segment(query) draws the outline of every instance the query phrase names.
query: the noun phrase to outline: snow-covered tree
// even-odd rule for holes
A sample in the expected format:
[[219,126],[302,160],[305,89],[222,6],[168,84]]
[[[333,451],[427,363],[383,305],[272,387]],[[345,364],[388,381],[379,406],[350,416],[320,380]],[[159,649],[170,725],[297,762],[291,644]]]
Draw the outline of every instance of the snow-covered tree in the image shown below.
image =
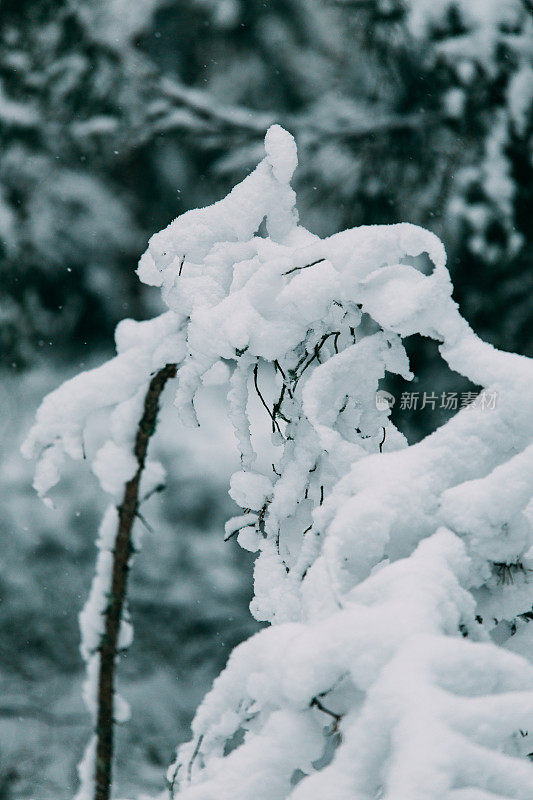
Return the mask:
[[[169,139],[174,131],[187,148],[191,165],[202,153],[210,166],[209,181],[195,179],[186,189],[200,205],[199,192],[215,185],[216,178],[235,178],[257,161],[265,118],[282,123],[296,134],[303,162],[295,183],[307,227],[322,236],[346,227],[408,219],[432,230],[446,241],[456,298],[466,319],[491,342],[532,356],[532,306],[524,285],[531,285],[532,157],[533,16],[528,0],[302,0],[272,0],[265,2],[190,0],[189,13],[196,11],[196,27],[185,14],[176,25],[169,6],[155,14],[163,37],[180,36],[175,62],[180,85],[167,81],[155,124]],[[168,65],[168,56],[147,43],[157,65]],[[187,37],[175,29],[189,24],[195,35]],[[502,318],[497,311],[503,301],[512,312]]]
[[135,306],[135,291],[129,283],[127,265],[137,254],[142,241],[142,228],[136,216],[131,191],[117,175],[117,167],[126,173],[135,134],[141,133],[150,69],[132,50],[129,38],[142,23],[142,14],[124,15],[110,3],[27,0],[3,3],[0,36],[0,122],[2,133],[0,160],[1,319],[0,324],[2,362],[31,360],[31,344],[43,346],[60,337],[64,346],[77,339],[97,341],[100,332],[110,331],[124,313],[124,303]]
[[[528,578],[532,542],[533,412],[531,360],[483,344],[457,312],[442,243],[431,233],[409,224],[355,228],[321,239],[300,226],[290,183],[297,161],[294,139],[277,125],[265,137],[266,158],[222,202],[184,214],[152,238],[137,271],[142,282],[160,287],[169,311],[148,322],[123,321],[116,330],[117,358],[68,382],[44,399],[24,451],[39,458],[34,486],[44,498],[57,481],[66,456],[83,458],[86,420],[100,408],[113,407],[109,438],[94,457],[93,470],[113,500],[100,528],[97,570],[89,600],[81,616],[82,651],[87,662],[86,700],[95,717],[95,734],[82,761],[80,798],[109,797],[113,722],[127,718],[127,703],[113,693],[115,661],[132,636],[125,601],[127,570],[140,539],[134,524],[141,503],[162,481],[161,469],[146,458],[163,384],[177,377],[176,407],[182,420],[197,425],[194,401],[203,381],[228,381],[228,411],[240,448],[242,469],[233,475],[229,492],[244,512],[226,525],[226,537],[257,553],[252,614],[270,625],[237,648],[195,716],[192,741],[182,746],[168,776],[172,795],[186,800],[377,800],[448,800],[529,799],[533,792],[533,767],[528,761],[528,732],[533,720],[533,675],[531,633],[532,594]],[[416,333],[435,340],[449,366],[482,387],[482,394],[433,434],[411,447],[390,420],[390,407],[378,393],[392,373],[412,378],[402,339]],[[255,422],[254,403],[258,403],[273,434],[266,445]],[[427,275],[412,265],[422,253],[429,257],[433,270]]]
[[[485,338],[506,348],[532,354],[532,309],[525,283],[531,286],[532,149],[533,21],[529,0],[320,0],[75,0],[4,0],[0,36],[0,116],[3,146],[0,155],[0,236],[2,240],[0,341],[6,363],[29,353],[28,339],[37,344],[105,340],[127,301],[132,315],[142,310],[129,266],[138,256],[145,234],[185,209],[213,202],[257,163],[265,128],[277,120],[295,132],[304,158],[296,185],[307,227],[322,236],[346,227],[408,219],[429,228],[446,241],[456,295],[464,315]],[[503,300],[511,311],[503,317],[497,312]]]

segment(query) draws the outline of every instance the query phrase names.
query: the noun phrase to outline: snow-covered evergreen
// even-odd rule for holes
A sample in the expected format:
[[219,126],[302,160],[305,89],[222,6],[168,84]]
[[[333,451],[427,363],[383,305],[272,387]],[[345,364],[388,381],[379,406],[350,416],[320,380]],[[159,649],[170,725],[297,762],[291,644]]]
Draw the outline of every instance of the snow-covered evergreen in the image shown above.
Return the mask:
[[[533,598],[528,579],[533,505],[531,501],[533,410],[531,361],[482,343],[457,312],[441,242],[431,233],[409,224],[355,228],[321,239],[300,226],[290,183],[297,161],[294,139],[277,125],[266,133],[264,160],[227,198],[207,208],[188,212],[152,238],[138,270],[142,282],[161,287],[169,311],[149,323],[122,322],[117,331],[117,358],[97,370],[78,376],[44,400],[24,451],[40,456],[35,486],[44,497],[57,480],[65,455],[81,459],[86,418],[100,407],[114,406],[109,440],[95,458],[93,469],[115,501],[133,473],[132,446],[150,376],[166,364],[178,364],[176,406],[182,419],[196,425],[194,399],[203,381],[228,379],[229,416],[241,450],[242,469],[232,477],[230,492],[244,514],[226,525],[226,537],[257,553],[252,614],[271,625],[238,647],[195,716],[192,742],[182,746],[169,775],[172,792],[184,800],[298,800],[327,797],[332,800],[445,800],[529,799],[533,794],[533,768],[527,759],[527,732],[533,721],[533,675],[530,618]],[[402,339],[416,333],[435,340],[447,364],[497,398],[493,409],[474,403],[417,445],[409,446],[375,396],[387,373],[412,378]],[[102,525],[97,575],[82,625],[89,677],[87,696],[91,705],[95,651],[101,631],[115,513],[112,506]],[[250,425],[250,409],[257,396],[272,432],[272,465],[267,468]],[[82,797],[90,797],[93,768],[90,749],[84,763]],[[412,261],[425,252],[433,264],[429,275],[415,269]],[[147,470],[145,493],[162,479],[155,465]]]

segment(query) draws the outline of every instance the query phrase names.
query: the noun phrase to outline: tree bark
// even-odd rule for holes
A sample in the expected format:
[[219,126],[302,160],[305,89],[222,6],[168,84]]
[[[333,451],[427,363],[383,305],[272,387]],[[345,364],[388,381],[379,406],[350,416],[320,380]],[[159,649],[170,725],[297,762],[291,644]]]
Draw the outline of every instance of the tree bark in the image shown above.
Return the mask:
[[132,479],[126,483],[122,502],[118,509],[119,520],[113,556],[112,578],[108,605],[105,614],[105,627],[99,650],[100,656],[97,696],[96,749],[94,799],[99,800],[110,800],[114,738],[114,688],[118,641],[126,594],[130,558],[133,552],[132,535],[133,523],[138,512],[140,479],[144,468],[149,441],[155,430],[161,394],[168,379],[176,376],[176,364],[167,364],[151,379],[144,401],[143,414],[138,425],[134,449],[134,454],[138,463],[137,471]]

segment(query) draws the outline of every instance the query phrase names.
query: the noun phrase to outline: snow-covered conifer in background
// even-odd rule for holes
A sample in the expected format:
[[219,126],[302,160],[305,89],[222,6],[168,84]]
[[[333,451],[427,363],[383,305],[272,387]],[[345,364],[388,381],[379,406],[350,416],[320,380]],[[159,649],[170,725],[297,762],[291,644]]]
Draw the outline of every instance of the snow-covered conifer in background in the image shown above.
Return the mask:
[[[124,321],[117,330],[117,358],[97,370],[78,376],[44,400],[25,450],[40,456],[35,485],[43,497],[58,479],[65,455],[82,458],[85,421],[98,407],[114,406],[109,440],[96,455],[92,468],[114,501],[102,524],[97,575],[82,622],[84,652],[88,662],[87,700],[94,707],[94,687],[117,520],[115,505],[140,464],[131,453],[150,381],[167,365],[177,365],[177,410],[183,420],[196,425],[194,399],[203,381],[228,371],[228,411],[240,448],[242,469],[233,476],[229,492],[244,512],[226,525],[226,537],[257,553],[252,614],[272,624],[237,648],[195,717],[191,742],[180,747],[169,777],[172,794],[184,800],[375,800],[487,800],[494,797],[527,800],[533,795],[533,767],[528,761],[528,731],[533,723],[530,564],[533,461],[533,368],[530,359],[498,351],[478,339],[456,310],[442,243],[431,233],[409,224],[355,228],[321,239],[299,226],[291,180],[297,161],[294,139],[278,125],[265,138],[266,158],[225,199],[207,208],[188,212],[152,238],[137,272],[144,283],[160,287],[169,311],[147,324]],[[412,378],[402,339],[414,333],[435,339],[447,364],[497,398],[494,409],[471,405],[417,445],[410,447],[375,397],[387,373]],[[272,458],[266,463],[250,418],[256,399],[272,432]],[[92,747],[84,760],[81,797],[90,797],[95,767]],[[161,470],[148,463],[139,499],[161,482]],[[408,263],[425,252],[434,268],[427,276]],[[132,634],[124,618],[124,645]]]

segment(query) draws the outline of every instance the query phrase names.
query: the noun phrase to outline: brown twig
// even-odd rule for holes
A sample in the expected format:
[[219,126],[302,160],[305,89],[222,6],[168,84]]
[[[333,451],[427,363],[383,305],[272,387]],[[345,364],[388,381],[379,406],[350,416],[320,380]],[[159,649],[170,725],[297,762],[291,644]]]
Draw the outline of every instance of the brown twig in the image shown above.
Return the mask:
[[139,511],[137,511],[135,515],[140,521],[144,526],[148,532],[148,533],[152,534],[154,533],[154,529],[153,528]]
[[122,502],[118,510],[119,523],[113,553],[112,579],[108,605],[105,612],[105,626],[99,649],[100,655],[97,695],[96,746],[95,781],[94,800],[108,800],[110,796],[112,776],[112,765],[114,741],[114,727],[113,708],[115,675],[120,627],[125,603],[130,557],[133,551],[131,535],[134,521],[138,514],[140,480],[144,468],[149,441],[155,430],[161,394],[168,379],[176,376],[176,364],[168,364],[156,373],[149,385],[144,401],[143,413],[137,429],[134,451],[138,466],[135,476],[126,483]]
[[165,490],[166,487],[164,483],[160,483],[149,491],[141,500],[142,503],[144,503],[155,494],[159,493]]

